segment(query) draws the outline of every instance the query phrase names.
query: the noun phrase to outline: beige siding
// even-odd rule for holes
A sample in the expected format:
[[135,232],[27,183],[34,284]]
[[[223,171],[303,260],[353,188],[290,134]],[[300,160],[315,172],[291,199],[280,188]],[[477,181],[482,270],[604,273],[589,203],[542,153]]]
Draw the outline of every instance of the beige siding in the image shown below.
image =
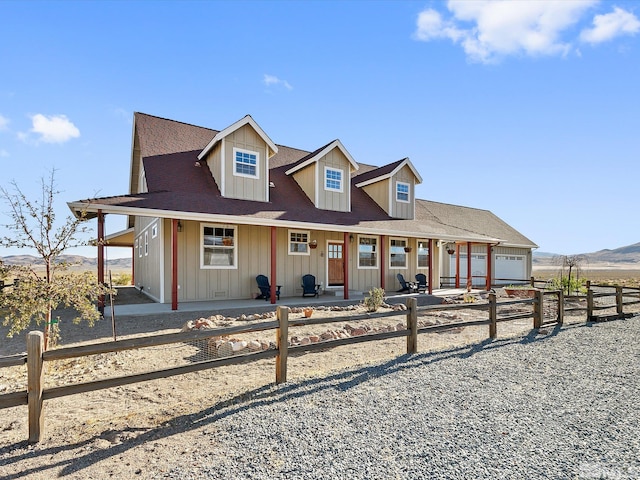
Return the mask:
[[[245,125],[223,139],[224,144],[224,154],[225,158],[223,163],[224,173],[225,197],[259,201],[268,202],[268,192],[267,188],[268,176],[268,146],[253,128],[249,125]],[[234,148],[255,152],[258,154],[258,178],[253,178],[236,175],[234,167]]]
[[318,188],[316,184],[316,174],[318,166],[314,162],[312,164],[294,173],[293,176],[297,183],[305,193],[310,200],[315,204],[315,200],[316,190]]
[[207,155],[207,159],[206,162],[216,183],[221,190],[221,194],[225,195],[222,189],[223,181],[222,176],[222,172],[221,168],[222,162],[221,158],[222,152],[222,143],[218,143]]
[[[317,208],[336,211],[350,211],[350,171],[351,165],[349,161],[343,153],[338,148],[334,148],[317,161],[318,175],[318,201]],[[329,191],[325,190],[325,167],[328,167],[342,170],[342,192]]]
[[388,214],[390,214],[390,206],[389,202],[390,198],[390,179],[386,179],[363,187],[364,191]]
[[131,178],[130,193],[140,193],[138,182],[139,178],[139,172],[141,168],[142,162],[141,152],[139,142],[137,131],[135,130],[133,138],[132,155]]
[[[161,301],[161,260],[163,249],[161,220],[149,217],[136,217],[135,224],[135,241],[134,245],[138,245],[134,252],[135,276],[135,285],[157,301]],[[154,228],[157,232],[155,239],[153,234]],[[145,251],[145,240],[147,243],[146,254]]]
[[[391,196],[392,200],[392,215],[394,218],[413,219],[415,206],[414,195],[414,189],[415,177],[409,167],[406,165],[393,176],[391,185],[392,189]],[[396,200],[396,187],[398,181],[409,185],[409,203],[401,202]]]

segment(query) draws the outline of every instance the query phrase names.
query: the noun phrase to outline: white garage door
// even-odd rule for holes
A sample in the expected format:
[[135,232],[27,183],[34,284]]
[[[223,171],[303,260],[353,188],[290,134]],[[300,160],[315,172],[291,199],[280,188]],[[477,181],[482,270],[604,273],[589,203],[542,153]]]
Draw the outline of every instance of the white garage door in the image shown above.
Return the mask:
[[496,255],[495,266],[495,284],[508,284],[517,283],[517,281],[526,281],[525,256],[517,255]]
[[[486,285],[486,267],[487,259],[486,255],[480,254],[471,254],[472,286],[481,286]],[[463,253],[460,256],[460,286],[466,286],[467,282],[467,255]],[[456,257],[455,254],[450,256],[450,270],[452,276],[455,276],[456,268]]]

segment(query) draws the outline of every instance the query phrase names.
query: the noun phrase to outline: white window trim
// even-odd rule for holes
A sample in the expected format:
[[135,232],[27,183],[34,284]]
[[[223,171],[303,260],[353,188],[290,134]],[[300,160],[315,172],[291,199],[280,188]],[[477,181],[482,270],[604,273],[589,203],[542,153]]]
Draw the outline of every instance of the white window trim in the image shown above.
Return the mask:
[[[310,256],[310,247],[308,244],[310,240],[310,231],[306,230],[302,230],[290,229],[288,232],[288,237],[287,247],[289,255],[295,255]],[[291,252],[291,243],[301,243],[299,242],[291,242],[291,233],[299,233],[306,234],[307,238],[307,248],[306,252]]]
[[142,258],[143,247],[142,238],[139,238],[137,242],[138,248],[138,257],[141,258]]
[[156,238],[158,233],[158,226],[156,222],[151,228],[152,236],[152,238]]
[[147,256],[148,256],[149,252],[149,238],[148,231],[145,231],[144,234],[144,255]]
[[404,270],[408,269],[408,254],[403,251],[405,255],[405,266],[393,266],[391,263],[391,257],[392,253],[391,248],[391,244],[392,240],[397,240],[405,242],[405,247],[408,246],[408,238],[398,237],[390,237],[388,245],[388,257],[389,269],[400,270]]
[[[411,186],[410,184],[406,182],[396,181],[396,193],[395,198],[396,196],[396,201],[400,203],[410,203],[411,199]],[[407,193],[407,200],[403,200],[399,198],[399,193],[401,193],[398,188],[401,184],[402,185],[406,186],[408,190]]]
[[[233,175],[238,177],[242,177],[254,179],[260,179],[260,157],[259,152],[233,147]],[[252,175],[241,173],[236,172],[236,153],[245,153],[257,156],[256,157],[256,174]]]
[[427,264],[428,262],[428,255],[433,252],[429,252],[429,240],[419,239],[416,242],[416,268],[419,270],[428,270],[428,265],[426,266],[420,266],[419,263],[419,244],[424,242],[427,246]]
[[[337,168],[326,166],[324,168],[324,190],[332,192],[343,193],[345,180],[344,170]],[[334,172],[339,172],[341,177],[340,184],[340,188],[338,189],[327,187],[327,173],[331,171]]]
[[[372,235],[358,235],[357,242],[357,249],[356,253],[357,257],[357,269],[367,270],[367,269],[371,270],[379,268],[379,263],[380,251],[379,247],[380,245],[380,241],[379,237]],[[376,240],[375,262],[375,266],[361,266],[360,263],[360,255],[359,257],[360,249],[360,238],[370,238]]]
[[[200,223],[200,269],[227,270],[238,270],[238,229],[236,225],[216,224]],[[232,229],[234,230],[234,259],[233,261],[234,265],[204,265],[204,227]]]

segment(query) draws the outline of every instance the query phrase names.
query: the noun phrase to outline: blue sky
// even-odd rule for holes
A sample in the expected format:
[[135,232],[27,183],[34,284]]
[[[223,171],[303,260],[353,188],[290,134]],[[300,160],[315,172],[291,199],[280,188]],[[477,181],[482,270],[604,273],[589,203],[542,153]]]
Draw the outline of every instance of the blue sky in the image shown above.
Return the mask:
[[[54,168],[61,193],[57,215],[67,216],[65,201],[127,193],[133,111],[138,111],[220,130],[249,113],[276,143],[312,151],[338,137],[357,162],[382,165],[408,156],[424,177],[418,197],[490,210],[537,243],[542,251],[571,254],[639,243],[640,63],[640,1],[396,1],[236,2],[0,2],[0,185],[8,189],[13,179],[32,197],[40,193],[38,182]],[[107,217],[108,233],[125,227],[122,217]],[[109,249],[109,256],[127,256],[127,250]],[[0,224],[7,223],[6,206],[1,205]],[[95,257],[94,248],[73,251]],[[20,252],[0,248],[0,257]]]

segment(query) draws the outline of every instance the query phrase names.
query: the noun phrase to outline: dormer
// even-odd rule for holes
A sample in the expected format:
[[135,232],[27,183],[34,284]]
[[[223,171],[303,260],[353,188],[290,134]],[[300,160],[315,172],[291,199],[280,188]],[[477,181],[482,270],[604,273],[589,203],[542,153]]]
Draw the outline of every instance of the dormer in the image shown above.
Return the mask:
[[351,200],[350,181],[352,172],[356,171],[360,168],[340,141],[336,139],[299,160],[289,169],[285,173],[292,176],[305,193],[318,209],[346,212],[351,211]]
[[218,186],[223,197],[266,202],[269,202],[269,159],[278,151],[277,147],[249,114],[242,119],[221,131],[217,133],[214,137],[198,156],[200,163],[206,162]]
[[390,217],[404,219],[415,219],[415,185],[422,183],[422,178],[407,157],[391,164],[369,171],[354,178],[355,186],[364,190],[379,206],[385,210]]

